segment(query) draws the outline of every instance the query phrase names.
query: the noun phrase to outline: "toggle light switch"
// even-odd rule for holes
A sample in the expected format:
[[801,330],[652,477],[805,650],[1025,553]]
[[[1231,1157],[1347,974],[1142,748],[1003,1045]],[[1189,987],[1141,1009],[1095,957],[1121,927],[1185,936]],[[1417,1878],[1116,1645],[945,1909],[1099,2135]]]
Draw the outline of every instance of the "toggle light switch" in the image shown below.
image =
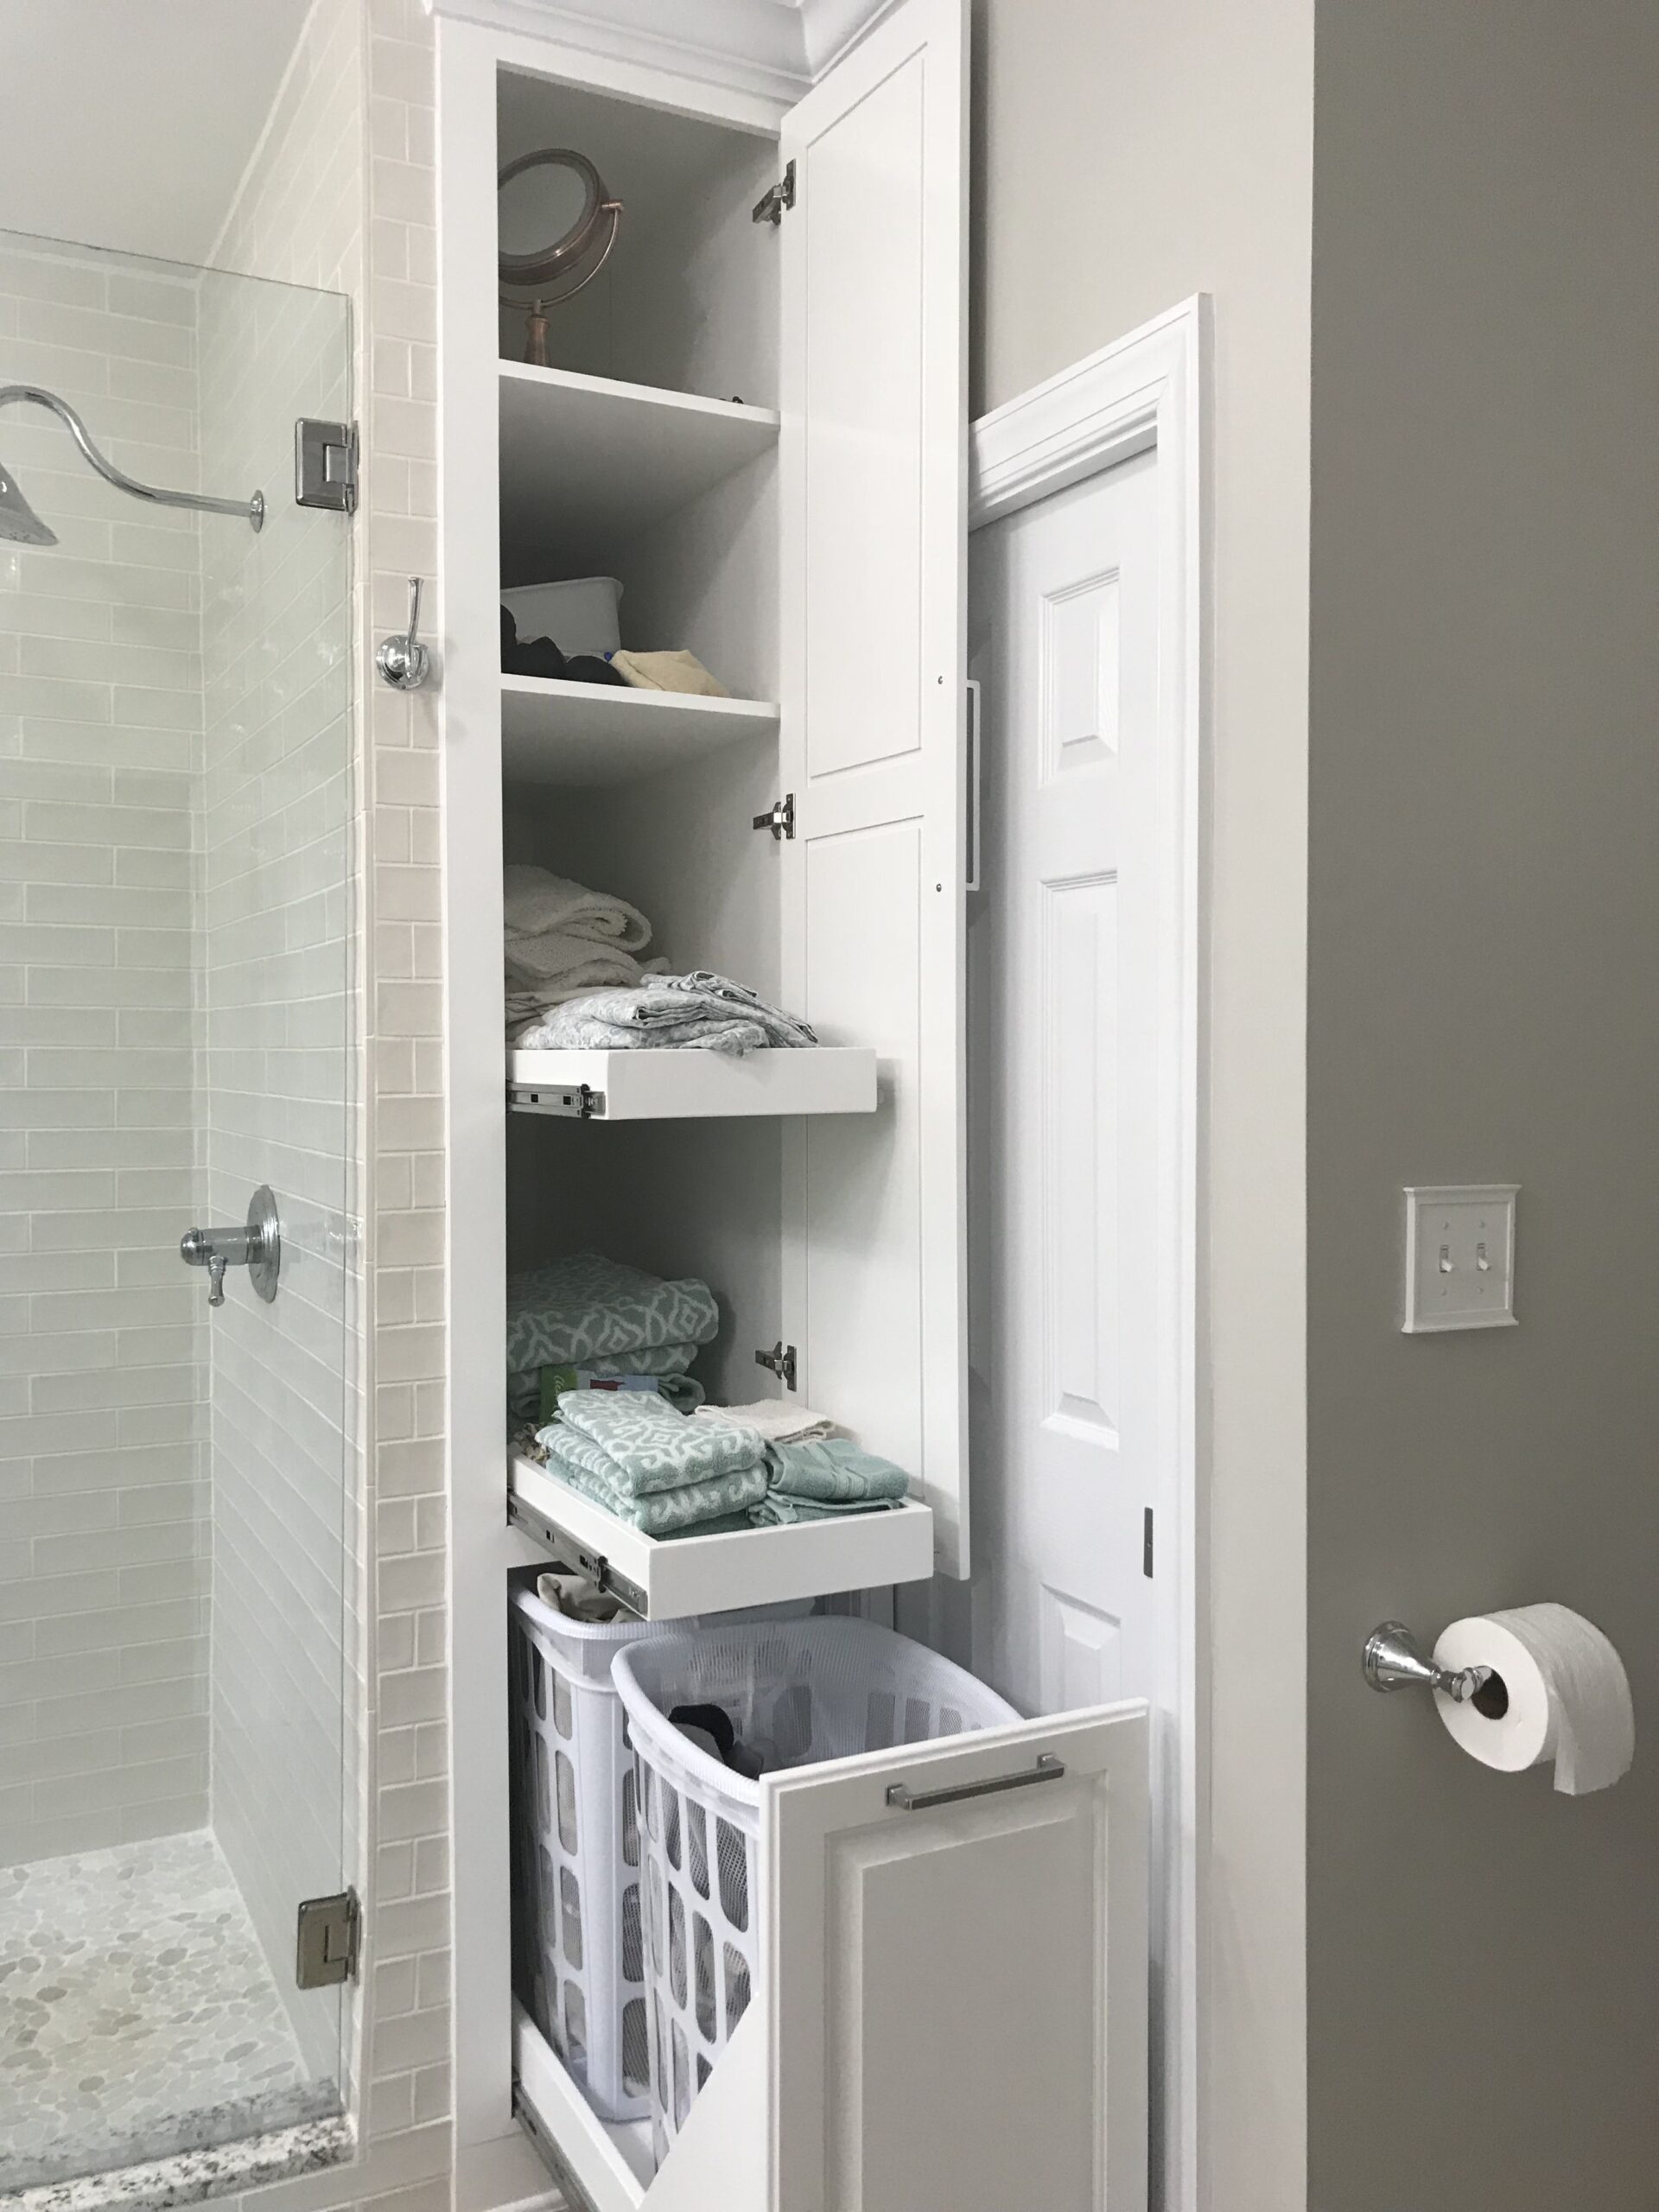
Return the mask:
[[1516,1325],[1513,1289],[1516,1185],[1406,1188],[1405,1333],[1418,1333]]

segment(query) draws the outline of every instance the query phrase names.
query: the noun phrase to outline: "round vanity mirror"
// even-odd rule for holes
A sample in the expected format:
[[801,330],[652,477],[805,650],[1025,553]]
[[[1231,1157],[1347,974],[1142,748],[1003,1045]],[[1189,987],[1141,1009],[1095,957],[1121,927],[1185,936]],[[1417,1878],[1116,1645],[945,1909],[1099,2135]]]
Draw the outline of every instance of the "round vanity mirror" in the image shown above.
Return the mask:
[[525,359],[546,365],[546,308],[572,297],[601,273],[615,243],[623,204],[610,196],[593,162],[571,149],[547,149],[519,156],[502,168],[498,179],[499,276],[505,302],[528,309]]

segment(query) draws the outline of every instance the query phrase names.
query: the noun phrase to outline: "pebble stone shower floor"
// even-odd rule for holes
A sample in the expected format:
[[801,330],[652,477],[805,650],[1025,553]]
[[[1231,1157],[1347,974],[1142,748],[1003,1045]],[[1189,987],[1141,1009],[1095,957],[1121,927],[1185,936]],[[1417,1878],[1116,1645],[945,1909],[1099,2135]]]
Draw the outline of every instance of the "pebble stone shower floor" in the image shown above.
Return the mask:
[[0,2194],[228,2142],[339,2112],[336,2085],[309,2081],[284,2005],[230,1869],[211,1833],[200,1832],[0,1870]]

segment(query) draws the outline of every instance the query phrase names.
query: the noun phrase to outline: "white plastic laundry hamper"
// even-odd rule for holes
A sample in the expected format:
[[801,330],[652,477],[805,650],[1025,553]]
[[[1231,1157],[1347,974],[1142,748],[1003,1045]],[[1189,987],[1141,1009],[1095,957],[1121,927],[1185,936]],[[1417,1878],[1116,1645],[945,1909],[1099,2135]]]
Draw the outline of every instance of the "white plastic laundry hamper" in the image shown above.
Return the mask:
[[[541,1601],[532,1576],[512,1584],[512,1738],[515,1872],[514,1986],[520,2000],[602,2116],[611,2120],[640,2119],[649,2111],[649,2072],[635,1776],[626,1718],[611,1678],[612,1658],[626,1644],[683,1633],[696,1622],[645,1623],[628,1616],[605,1624],[575,1620]],[[810,1609],[806,1602],[741,1614],[741,1618],[799,1618]]]
[[829,1618],[748,1625],[724,1623],[632,1643],[616,1656],[613,1675],[626,1714],[639,1779],[637,1797],[646,1859],[645,1968],[651,2012],[650,2060],[653,2144],[659,2164],[751,1998],[761,1914],[758,1844],[763,1782],[749,1780],[702,1749],[667,1718],[681,1706],[716,1705],[727,1713],[740,1744],[760,1757],[766,1773],[1001,1725],[1020,1718],[1007,1702],[953,1663],[907,1638],[858,1618]]

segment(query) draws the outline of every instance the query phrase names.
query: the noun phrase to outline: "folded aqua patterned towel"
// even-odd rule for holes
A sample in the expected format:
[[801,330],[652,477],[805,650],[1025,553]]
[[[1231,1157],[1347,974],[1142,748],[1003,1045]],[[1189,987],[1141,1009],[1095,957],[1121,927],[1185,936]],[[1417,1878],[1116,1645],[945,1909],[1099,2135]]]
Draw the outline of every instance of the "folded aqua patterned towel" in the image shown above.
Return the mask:
[[690,1484],[716,1481],[729,1474],[762,1467],[762,1442],[757,1433],[737,1426],[696,1427],[663,1400],[641,1394],[578,1390],[566,1393],[559,1402],[559,1421],[539,1432],[538,1441],[617,1494],[633,1498],[676,1490]]
[[631,1496],[571,1457],[572,1433],[561,1434],[556,1424],[537,1440],[545,1451],[548,1472],[625,1522],[653,1536],[712,1533],[717,1526],[746,1526],[747,1511],[766,1496],[766,1471],[760,1462],[710,1480],[684,1484],[676,1489]]
[[695,1278],[667,1281],[591,1253],[563,1259],[509,1278],[505,1367],[511,1374],[563,1364],[593,1367],[601,1359],[628,1354],[630,1372],[661,1371],[638,1356],[667,1347],[702,1346],[718,1334],[718,1310],[709,1287]]
[[877,1500],[890,1501],[906,1497],[909,1489],[908,1477],[898,1465],[862,1450],[849,1440],[830,1438],[768,1444],[766,1453],[772,1495],[826,1506],[852,1506]]
[[853,1515],[895,1510],[902,1501],[897,1498],[876,1497],[835,1503],[790,1497],[770,1492],[751,1508],[748,1516],[749,1525],[757,1528],[780,1526]]

